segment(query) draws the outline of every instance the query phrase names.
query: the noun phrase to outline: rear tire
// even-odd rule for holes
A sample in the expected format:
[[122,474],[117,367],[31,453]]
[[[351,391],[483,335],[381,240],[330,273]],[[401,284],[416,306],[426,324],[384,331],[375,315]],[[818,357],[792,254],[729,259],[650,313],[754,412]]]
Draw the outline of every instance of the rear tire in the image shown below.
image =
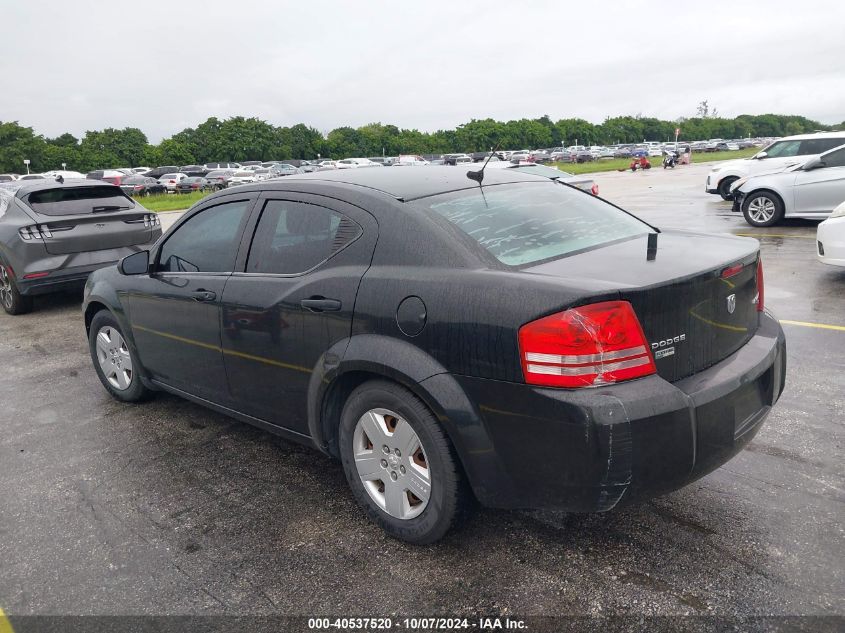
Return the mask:
[[153,393],[142,383],[140,375],[141,364],[127,343],[121,327],[111,312],[107,310],[101,310],[92,319],[89,332],[89,347],[94,367],[101,382],[113,398],[125,402],[138,402],[148,399]]
[[750,225],[756,227],[769,227],[777,224],[783,219],[784,213],[784,205],[779,196],[769,191],[759,191],[751,193],[745,197],[742,207],[742,211],[746,221]]
[[726,177],[718,184],[718,192],[722,199],[728,201],[732,200],[733,196],[730,192],[730,188],[733,183],[739,178],[735,177]]
[[405,388],[389,381],[373,380],[358,387],[348,398],[343,409],[339,431],[340,453],[344,471],[355,498],[367,516],[390,536],[411,544],[430,544],[442,538],[464,515],[471,498],[454,448],[439,422],[423,402]]
[[14,279],[7,266],[3,261],[0,261],[0,302],[5,312],[11,315],[21,315],[32,311],[32,298],[21,294],[18,289]]

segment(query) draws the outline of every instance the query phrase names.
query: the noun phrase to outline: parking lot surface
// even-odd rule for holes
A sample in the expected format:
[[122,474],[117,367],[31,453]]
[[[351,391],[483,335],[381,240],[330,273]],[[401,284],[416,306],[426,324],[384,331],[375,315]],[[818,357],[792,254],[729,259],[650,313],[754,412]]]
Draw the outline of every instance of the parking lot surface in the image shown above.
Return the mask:
[[786,390],[756,439],[733,461],[687,488],[633,508],[593,516],[478,510],[464,527],[433,547],[410,547],[386,538],[356,507],[339,465],[324,456],[166,394],[140,407],[118,403],[108,396],[91,368],[78,294],[39,299],[33,313],[20,317],[0,316],[0,491],[0,607],[10,614],[286,614],[304,615],[473,614],[552,615],[600,614],[845,615],[845,478],[842,464],[845,409],[845,272],[815,261],[814,222],[794,222],[764,230],[750,228],[724,201],[703,191],[706,164],[666,171],[596,174],[603,196],[660,227],[753,235],[762,241],[767,305],[784,323],[789,354]]

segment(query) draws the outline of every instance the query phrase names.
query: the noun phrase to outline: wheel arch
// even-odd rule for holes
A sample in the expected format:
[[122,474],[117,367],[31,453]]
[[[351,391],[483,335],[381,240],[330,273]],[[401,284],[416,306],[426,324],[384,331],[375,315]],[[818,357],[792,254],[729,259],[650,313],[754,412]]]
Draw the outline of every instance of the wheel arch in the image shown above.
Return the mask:
[[[473,490],[484,479],[471,455],[487,452],[492,443],[480,413],[456,380],[437,360],[407,341],[379,335],[360,335],[348,339],[348,345],[342,361],[327,371],[315,371],[310,382],[308,400],[308,417],[309,431],[316,447],[330,456],[339,457],[338,432],[343,406],[354,389],[370,380],[388,380],[406,388],[426,405],[440,423],[455,448],[463,470]],[[390,358],[390,365],[385,363],[385,358]]]
[[745,195],[743,201],[743,212],[745,210],[754,196],[763,193],[771,194],[777,198],[785,212],[786,207],[784,198],[782,194],[773,188],[765,186],[761,186],[754,189]]

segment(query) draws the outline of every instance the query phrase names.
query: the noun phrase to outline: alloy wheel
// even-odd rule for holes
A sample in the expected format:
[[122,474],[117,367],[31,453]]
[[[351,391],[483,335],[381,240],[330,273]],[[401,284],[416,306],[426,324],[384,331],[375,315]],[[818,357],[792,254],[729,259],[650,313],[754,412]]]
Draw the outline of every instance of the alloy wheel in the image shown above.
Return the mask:
[[7,270],[6,267],[0,264],[0,302],[5,308],[10,310],[12,308],[13,300],[13,296],[12,283]]
[[770,198],[763,196],[758,196],[750,201],[748,205],[748,213],[752,220],[762,223],[770,221],[774,217],[775,211],[775,204]]
[[379,408],[367,411],[358,421],[353,434],[353,446],[355,466],[365,490],[376,505],[392,517],[407,520],[419,516],[427,506],[431,491],[431,474],[428,461],[419,438],[409,422],[393,411]]
[[104,375],[111,386],[118,390],[123,391],[129,388],[133,375],[133,369],[131,357],[127,346],[122,336],[118,330],[108,325],[99,330],[96,339],[96,351],[98,363]]

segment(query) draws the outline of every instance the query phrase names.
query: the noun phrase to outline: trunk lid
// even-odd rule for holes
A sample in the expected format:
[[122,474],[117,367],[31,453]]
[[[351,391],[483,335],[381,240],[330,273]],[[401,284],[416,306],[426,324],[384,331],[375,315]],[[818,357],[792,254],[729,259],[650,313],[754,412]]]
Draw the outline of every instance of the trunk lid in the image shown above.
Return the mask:
[[528,268],[526,272],[565,277],[571,280],[581,277],[616,288],[620,298],[631,303],[641,324],[655,359],[658,375],[669,381],[676,381],[713,365],[736,351],[752,337],[758,328],[756,265],[759,255],[759,245],[755,239],[707,235],[676,231],[665,231],[657,235],[657,248],[652,258],[648,256],[647,236],[626,240]]
[[28,194],[23,199],[39,227],[47,253],[58,255],[118,248],[148,243],[153,238],[153,227],[150,221],[151,212],[131,200],[117,186],[95,185],[86,187],[53,188]]

